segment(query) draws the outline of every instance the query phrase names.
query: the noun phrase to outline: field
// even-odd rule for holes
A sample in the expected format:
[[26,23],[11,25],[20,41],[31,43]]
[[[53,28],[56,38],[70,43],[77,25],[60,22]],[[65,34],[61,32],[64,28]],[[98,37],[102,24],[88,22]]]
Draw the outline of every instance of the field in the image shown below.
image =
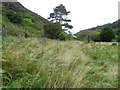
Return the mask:
[[27,38],[27,39],[22,37],[20,38],[12,37],[8,37],[3,40],[2,69],[4,70],[2,71],[3,75],[3,87],[6,88],[117,88],[118,86],[118,46],[113,46],[108,44],[90,43],[86,43],[73,40],[69,41],[65,41],[53,40],[48,39],[44,42],[40,43],[37,38]]

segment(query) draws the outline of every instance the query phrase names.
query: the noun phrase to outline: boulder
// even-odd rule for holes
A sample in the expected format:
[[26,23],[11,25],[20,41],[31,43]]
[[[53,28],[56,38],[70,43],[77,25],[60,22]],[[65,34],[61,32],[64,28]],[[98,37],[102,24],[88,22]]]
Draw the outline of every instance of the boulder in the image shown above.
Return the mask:
[[112,43],[112,46],[116,46],[118,44],[116,43]]

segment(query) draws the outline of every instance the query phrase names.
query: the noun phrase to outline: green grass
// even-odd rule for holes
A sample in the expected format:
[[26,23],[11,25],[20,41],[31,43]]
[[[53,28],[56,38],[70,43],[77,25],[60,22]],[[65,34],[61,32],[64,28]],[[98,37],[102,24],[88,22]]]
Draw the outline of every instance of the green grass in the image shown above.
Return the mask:
[[[34,25],[33,26],[29,25],[28,25],[14,24],[9,21],[4,15],[3,18],[3,23],[2,24],[6,25],[7,29],[7,34],[10,36],[15,36],[19,34],[22,36],[24,36],[25,32],[26,33],[31,37],[39,37],[43,34],[43,30],[41,29],[42,30],[38,29],[40,30],[36,29],[36,27],[33,27]],[[38,23],[37,22],[37,24],[38,24]]]
[[30,38],[24,39],[26,38],[7,37],[7,38],[3,40],[3,54],[2,58],[3,62],[2,64],[3,68],[2,68],[5,72],[3,73],[3,77],[4,83],[3,81],[3,86],[7,88],[114,88],[118,86],[117,73],[118,75],[118,61],[117,46],[113,46],[106,44],[107,45],[97,44],[82,44],[81,42],[77,41],[63,41],[53,40],[47,39],[47,41],[43,43],[39,43],[37,38]]
[[0,14],[0,30],[2,30],[2,14]]

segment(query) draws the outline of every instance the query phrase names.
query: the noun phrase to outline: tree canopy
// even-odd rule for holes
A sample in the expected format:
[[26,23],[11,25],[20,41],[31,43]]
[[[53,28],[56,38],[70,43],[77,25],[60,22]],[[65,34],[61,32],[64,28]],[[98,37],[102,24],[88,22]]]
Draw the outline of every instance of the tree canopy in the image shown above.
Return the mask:
[[70,18],[69,20],[67,16],[69,15],[70,11],[67,11],[64,5],[63,7],[63,4],[60,4],[60,5],[53,9],[53,13],[50,13],[50,15],[48,19],[52,22],[59,22],[62,26],[64,29],[62,30],[67,31],[68,29],[72,29],[73,27],[73,26],[68,24],[68,22],[71,22]]
[[61,25],[58,23],[49,23],[44,26],[45,32],[45,36],[47,36],[49,38],[54,39],[58,39],[59,37],[60,32],[61,34],[62,29]]
[[115,38],[115,35],[112,29],[113,28],[107,27],[105,27],[105,28],[101,30],[100,35],[100,37],[101,41],[105,42],[109,42],[112,41],[113,38]]

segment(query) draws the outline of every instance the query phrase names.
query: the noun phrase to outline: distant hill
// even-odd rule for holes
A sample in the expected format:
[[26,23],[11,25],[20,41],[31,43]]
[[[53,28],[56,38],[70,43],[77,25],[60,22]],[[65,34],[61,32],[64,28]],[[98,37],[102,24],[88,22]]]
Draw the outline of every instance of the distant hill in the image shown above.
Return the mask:
[[85,30],[80,31],[75,34],[75,36],[77,36],[79,40],[87,40],[87,36],[90,35],[92,39],[93,37],[95,39],[97,36],[97,34],[98,36],[100,32],[104,27],[109,26],[112,28],[116,35],[118,32],[118,28],[120,28],[120,25],[117,23],[120,23],[120,20],[118,20],[112,23],[105,24],[100,26],[89,28]]
[[115,21],[116,22],[106,24],[99,26],[87,29],[90,30],[99,30],[107,26],[109,26],[113,28],[114,29],[120,28],[120,25],[117,24],[120,23],[120,20],[119,20]]
[[75,34],[75,35],[77,38],[78,39],[82,41],[86,41],[88,39],[88,35],[91,37],[89,38],[94,38],[101,32],[98,30],[83,30]]
[[[21,4],[18,2],[4,2],[2,5],[2,13],[3,11],[2,15],[3,17],[2,21],[3,19],[3,24],[7,27],[8,33],[8,35],[12,35],[14,36],[18,34],[22,35],[22,36],[26,33],[30,36],[36,36],[34,37],[39,36],[41,35],[39,34],[42,34],[44,29],[44,25],[50,22],[41,16],[31,11],[26,8]],[[21,23],[15,23],[11,22],[11,20],[7,17],[10,17],[10,14],[11,12],[15,14],[17,17],[17,15],[22,19],[23,19],[27,18],[31,20],[33,24],[29,25],[25,25]]]

